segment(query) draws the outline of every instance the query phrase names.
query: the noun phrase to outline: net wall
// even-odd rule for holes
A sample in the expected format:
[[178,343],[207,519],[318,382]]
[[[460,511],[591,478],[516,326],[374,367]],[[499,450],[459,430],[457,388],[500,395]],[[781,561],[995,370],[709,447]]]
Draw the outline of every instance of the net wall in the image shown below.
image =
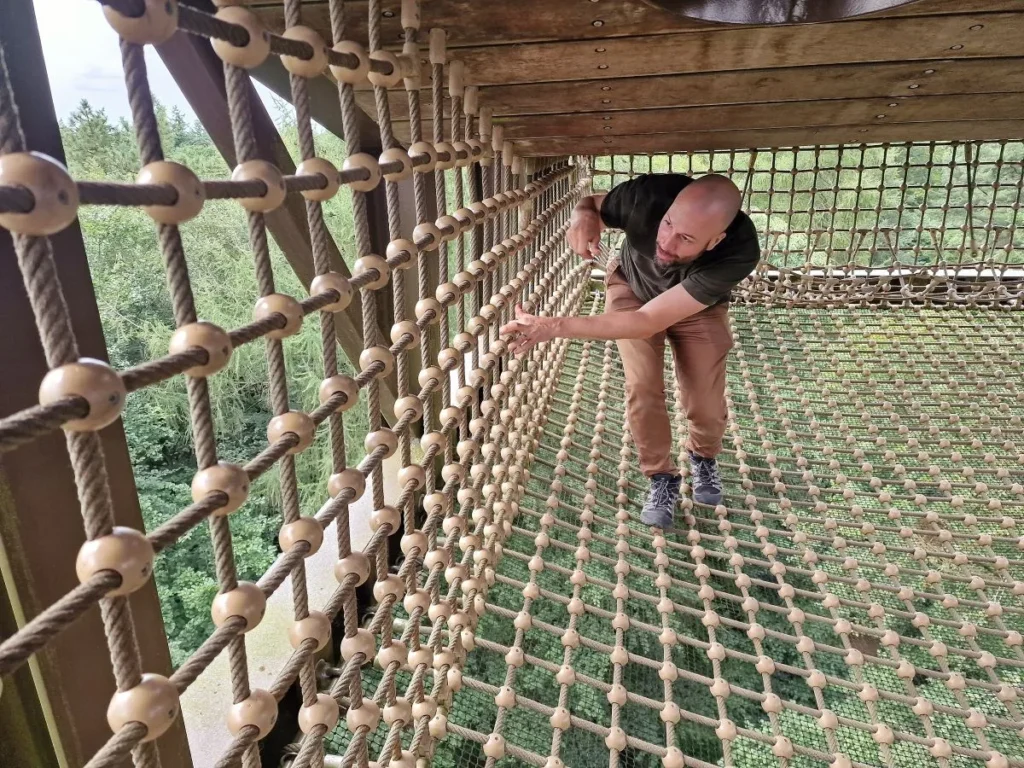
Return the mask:
[[[750,174],[745,193],[766,233],[766,258],[731,317],[738,346],[728,374],[727,504],[710,510],[684,500],[674,531],[649,530],[636,521],[645,486],[623,416],[622,369],[613,343],[555,341],[512,361],[496,331],[517,301],[546,314],[600,312],[604,297],[563,244],[570,209],[590,188],[589,162],[554,161],[525,184],[514,153],[432,31],[429,96],[420,93],[415,6],[409,5],[403,56],[381,51],[379,1],[370,0],[368,50],[346,38],[341,0],[331,0],[332,41],[303,28],[301,2],[285,2],[286,35],[268,35],[246,10],[228,6],[212,16],[178,3],[106,0],[104,10],[118,31],[143,174],[137,184],[75,182],[54,162],[29,155],[4,65],[0,64],[0,224],[10,231],[48,365],[38,407],[0,419],[0,451],[14,451],[63,428],[88,541],[77,565],[82,584],[0,643],[0,674],[17,669],[84,612],[100,607],[118,691],[108,709],[110,737],[88,766],[161,765],[160,740],[178,714],[178,697],[219,654],[228,655],[235,706],[225,714],[234,738],[213,764],[256,766],[282,697],[297,684],[302,702],[292,765],[474,765],[855,766],[1024,767],[1022,599],[1020,314],[952,306],[1019,307],[1015,213],[1020,191],[1020,144],[929,146],[919,182],[920,147],[816,149],[771,154],[766,172]],[[79,205],[140,205],[153,217],[178,329],[169,355],[122,372],[81,358],[49,236],[71,224]],[[99,429],[115,420],[131,392],[181,374],[187,379],[197,470],[193,503],[152,532],[115,527]],[[164,162],[142,51],[177,30],[210,38],[222,60],[238,167],[229,179],[197,179],[186,167]],[[128,594],[147,582],[154,558],[198,526],[207,526],[216,556],[215,632],[168,678],[143,669]],[[245,209],[259,289],[253,323],[233,330],[201,325],[195,311],[179,228],[212,198],[237,199]],[[207,381],[239,345],[264,343],[272,409],[266,447],[241,466],[219,460]],[[247,69],[278,55],[290,72],[302,164],[287,176],[257,157]],[[282,554],[257,583],[238,581],[229,520],[253,480],[279,467]],[[288,195],[303,195],[316,281],[308,298],[278,295],[268,253],[266,217]],[[293,652],[266,691],[250,687],[245,633],[259,622],[266,600],[290,575],[294,602]],[[318,404],[288,392],[283,346],[306,318],[321,325],[324,380]],[[306,81],[329,69],[337,81],[348,157],[318,159]],[[330,442],[333,474],[319,509],[303,509],[296,491],[296,465],[313,439]],[[351,194],[356,227],[343,264],[330,262],[320,202],[338,193]],[[338,589],[323,606],[309,605],[304,558],[323,545],[337,549]],[[357,377],[339,375],[335,315],[358,302],[364,339]],[[371,79],[385,152],[376,158],[362,152],[352,87]],[[358,398],[367,402],[370,426],[361,463],[345,465],[345,412]],[[404,151],[393,137],[386,88],[408,89],[414,145]],[[374,535],[362,552],[352,552],[348,506],[365,493],[372,499]],[[372,255],[366,194],[384,185],[389,244]],[[898,169],[908,178],[905,200],[863,202]],[[396,185],[412,176],[417,227],[403,228]],[[382,464],[397,455],[401,494],[385,499]],[[377,328],[377,304],[389,296],[396,307],[389,339]],[[363,626],[355,588],[371,583],[376,608]],[[381,381],[394,371],[398,398],[392,416],[381,404]],[[928,306],[872,314],[854,307],[880,300]],[[926,277],[927,289],[902,295],[904,268]],[[428,221],[427,194],[432,169],[438,206],[453,213]],[[941,224],[928,219],[934,189],[948,192]],[[431,140],[418,135],[423,98],[433,112]],[[831,218],[801,217],[811,193]],[[965,221],[981,257],[953,238]],[[677,406],[672,415],[682,453],[687,422]],[[420,429],[424,459],[412,461],[411,436]],[[886,279],[850,271],[880,265]],[[322,541],[330,522],[337,521],[338,541]],[[315,658],[331,660],[326,674],[315,674]],[[856,155],[857,183],[842,169]],[[993,196],[977,191],[984,170]],[[893,236],[894,258],[877,243]],[[426,364],[412,371],[413,347]]]

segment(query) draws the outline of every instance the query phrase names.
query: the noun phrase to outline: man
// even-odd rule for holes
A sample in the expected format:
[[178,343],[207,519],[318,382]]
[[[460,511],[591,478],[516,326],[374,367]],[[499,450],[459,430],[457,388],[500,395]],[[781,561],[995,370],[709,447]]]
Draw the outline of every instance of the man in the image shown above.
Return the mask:
[[583,198],[573,212],[567,237],[570,247],[584,258],[593,258],[599,246],[601,232],[607,227],[623,229],[626,235],[617,258],[608,266],[606,313],[589,317],[535,317],[517,308],[516,318],[501,329],[502,334],[517,334],[508,348],[519,355],[534,345],[554,338],[617,339],[626,377],[626,412],[642,470],[651,482],[641,521],[662,529],[670,528],[679,497],[680,476],[673,460],[673,437],[666,406],[663,369],[665,340],[671,344],[689,426],[688,443],[694,501],[715,506],[722,501],[722,485],[716,458],[721,449],[727,416],[724,393],[726,359],[732,343],[727,314],[730,290],[753,271],[760,257],[757,233],[749,217],[740,210],[741,193],[728,178],[711,174],[696,180],[680,174],[642,175],[607,192]]

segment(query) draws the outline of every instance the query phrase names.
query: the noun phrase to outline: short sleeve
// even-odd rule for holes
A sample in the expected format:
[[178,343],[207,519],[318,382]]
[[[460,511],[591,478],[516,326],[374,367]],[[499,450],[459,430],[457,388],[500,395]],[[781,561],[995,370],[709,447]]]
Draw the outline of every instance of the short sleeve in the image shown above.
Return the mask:
[[631,216],[636,209],[643,176],[618,184],[608,192],[602,203],[600,214],[602,220],[606,227],[628,230]]
[[754,271],[759,259],[759,247],[754,241],[719,260],[709,260],[706,265],[697,265],[680,283],[694,299],[707,306],[711,306],[727,298],[733,288]]

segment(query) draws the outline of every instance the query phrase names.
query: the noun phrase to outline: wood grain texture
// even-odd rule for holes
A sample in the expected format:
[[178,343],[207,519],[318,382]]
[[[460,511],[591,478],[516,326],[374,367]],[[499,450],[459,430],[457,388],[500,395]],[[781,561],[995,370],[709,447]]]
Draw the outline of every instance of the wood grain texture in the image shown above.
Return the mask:
[[957,121],[969,117],[974,120],[1024,119],[1024,100],[1019,93],[936,96],[921,98],[884,98],[795,102],[781,107],[776,104],[757,104],[691,107],[668,109],[519,117],[501,121],[509,138],[573,137],[616,136],[665,132],[743,130],[750,129],[814,127],[859,124],[891,124],[925,122]]
[[1000,120],[984,121],[962,120],[933,123],[915,123],[891,125],[861,125],[789,128],[761,130],[675,132],[614,137],[525,139],[514,142],[516,152],[524,156],[555,156],[569,154],[595,154],[658,153],[724,149],[769,148],[849,143],[960,140],[991,140],[1024,138],[1024,120]]
[[[425,0],[421,12],[421,30],[439,27],[447,29],[450,47],[457,47],[562,40],[581,40],[723,29],[722,25],[680,17],[639,0],[604,0],[594,3],[583,0],[516,0],[512,2],[486,2],[482,0]],[[891,18],[1019,10],[1019,0],[920,0],[913,3],[861,18]],[[366,41],[368,3],[364,0],[345,3],[346,37]],[[302,4],[302,23],[314,27],[329,40],[331,26],[327,0],[308,0]],[[382,11],[393,15],[382,18],[382,35],[386,44],[399,44],[404,38],[400,25],[400,0],[382,0]],[[274,31],[285,28],[282,2],[259,2],[250,5]]]
[[465,48],[458,55],[466,63],[467,82],[480,85],[651,76],[692,72],[717,72],[751,69],[933,59],[1024,56],[1024,13],[988,14],[916,17],[783,27],[746,27],[602,40],[598,46],[592,41],[582,41]]

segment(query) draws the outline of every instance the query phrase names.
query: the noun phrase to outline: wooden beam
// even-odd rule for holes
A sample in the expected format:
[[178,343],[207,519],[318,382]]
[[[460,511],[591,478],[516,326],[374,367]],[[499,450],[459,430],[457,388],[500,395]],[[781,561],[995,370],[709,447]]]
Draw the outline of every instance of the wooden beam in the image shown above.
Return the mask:
[[[213,52],[207,40],[180,32],[156,49],[230,168],[235,165],[234,142],[228,113],[222,63]],[[304,201],[299,195],[289,195],[284,205],[265,215],[266,225],[302,284],[308,288],[314,274],[310,241]],[[253,124],[260,156],[272,162],[285,174],[294,173],[295,165],[272,120],[254,90],[250,87]],[[363,348],[361,325],[361,305],[357,294],[346,311],[334,314],[337,338],[345,353],[357,368],[359,354]],[[328,234],[328,247],[331,269],[348,276],[350,272],[335,242]],[[384,381],[381,387],[382,406],[389,415],[393,411],[394,387]],[[380,330],[387,339],[390,326]],[[337,97],[334,93],[332,102],[337,105]]]
[[1004,120],[982,121],[965,120],[934,123],[918,123],[891,125],[860,125],[788,128],[761,130],[662,133],[614,137],[525,139],[515,142],[516,152],[524,156],[556,156],[570,153],[598,155],[638,153],[662,153],[725,149],[769,148],[851,143],[959,140],[988,140],[1024,138],[1024,120]]
[[593,137],[693,131],[734,131],[751,129],[817,127],[858,124],[885,125],[924,122],[960,121],[967,117],[976,120],[1007,120],[1024,119],[1024,99],[1020,93],[919,97],[793,102],[782,108],[775,104],[758,104],[608,112],[593,112],[571,115],[521,117],[501,120],[509,139],[552,137]]
[[[0,636],[7,637],[80,584],[73,565],[85,538],[77,490],[63,432],[57,431],[3,455],[0,461],[0,569],[8,610],[0,610]],[[7,730],[14,722],[3,717],[0,760],[3,765],[83,766],[111,735],[104,712],[116,686],[98,605],[58,634],[15,677],[19,698],[35,698],[23,714],[35,732]],[[28,148],[66,162],[34,14],[20,3],[0,3],[0,39]],[[38,386],[48,369],[9,233],[0,228],[0,366],[4,376],[0,418],[38,403]],[[58,274],[82,356],[107,359],[106,348],[81,231],[77,221],[51,238]],[[99,432],[106,463],[115,524],[145,530],[122,424],[119,420]],[[155,583],[151,580],[130,599],[144,671],[169,675],[172,670]],[[157,743],[164,768],[189,768],[191,763],[182,720],[178,718]],[[32,762],[19,762],[18,757],[35,752]],[[47,713],[42,722],[33,718],[33,713]],[[39,752],[52,744],[52,753]]]
[[[517,0],[513,2],[481,2],[477,0],[432,0],[421,5],[421,30],[439,26],[448,32],[449,47],[454,48],[497,43],[500,29],[500,44],[562,40],[578,40],[721,29],[722,25],[678,16],[640,0],[618,0],[595,3],[578,0]],[[921,0],[874,14],[869,18],[894,18],[906,16],[937,15],[1016,10],[1019,6],[1018,0]],[[367,40],[368,8],[367,0],[351,0],[345,3],[346,34],[351,40]],[[400,0],[382,0],[382,35],[385,45],[400,47],[403,38],[400,26]],[[302,6],[302,21],[329,39],[331,27],[327,0],[306,0]],[[284,28],[283,4],[277,0],[261,0],[252,7],[273,30],[278,31]]]
[[602,40],[598,46],[594,41],[579,41],[465,48],[458,55],[466,64],[467,82],[479,85],[651,76],[676,73],[722,71],[799,66],[825,66],[846,63],[1024,56],[1024,13],[981,14],[914,17],[810,25],[719,28],[714,30]]
[[[496,116],[532,114],[563,114],[598,110],[649,109],[689,105],[772,103],[811,100],[1007,92],[1024,92],[1024,59],[969,59],[933,61],[923,65],[917,62],[898,62],[766,69],[551,83],[539,87],[532,84],[502,85],[483,88],[480,95],[481,103],[492,107]],[[408,113],[398,97],[393,100],[392,112],[398,119],[407,119]]]

